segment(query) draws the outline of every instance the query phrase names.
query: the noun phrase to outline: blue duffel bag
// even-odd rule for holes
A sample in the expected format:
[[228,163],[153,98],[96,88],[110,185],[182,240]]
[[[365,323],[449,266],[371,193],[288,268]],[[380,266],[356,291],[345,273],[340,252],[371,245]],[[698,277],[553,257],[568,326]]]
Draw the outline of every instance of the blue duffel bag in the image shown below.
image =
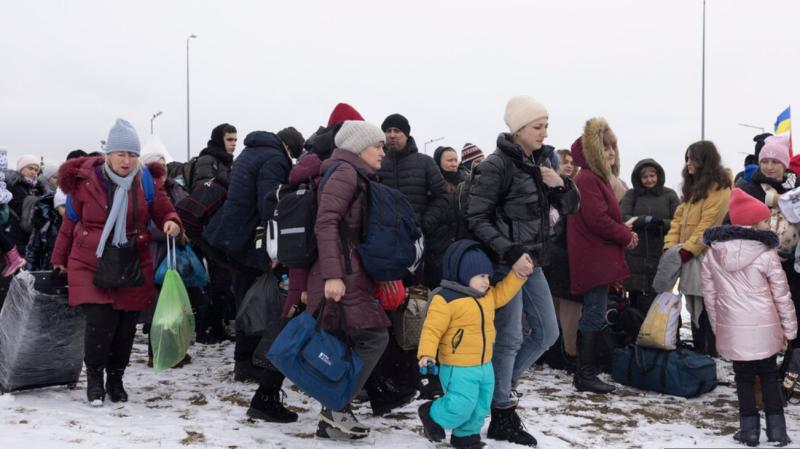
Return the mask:
[[[352,349],[350,345],[320,328],[321,319],[316,319],[306,311],[288,322],[267,351],[267,357],[274,366],[307,394],[320,402],[323,406],[336,411],[343,409],[354,395],[358,377],[363,367],[363,361]],[[327,300],[323,300],[317,315],[322,318],[324,306]],[[344,326],[344,311],[340,304],[338,312]]]
[[640,389],[654,391],[666,394],[688,398],[695,397],[713,390],[717,384],[716,364],[711,357],[699,354],[684,348],[669,351],[665,350],[641,347],[633,344],[614,350],[612,366],[612,377],[615,382]]

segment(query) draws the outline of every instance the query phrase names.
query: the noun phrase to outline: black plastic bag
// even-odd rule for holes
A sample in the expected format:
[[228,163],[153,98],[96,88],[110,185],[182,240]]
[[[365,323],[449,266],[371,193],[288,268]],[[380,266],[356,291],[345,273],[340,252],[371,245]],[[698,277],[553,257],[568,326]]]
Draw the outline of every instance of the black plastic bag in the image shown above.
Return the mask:
[[277,279],[274,273],[270,271],[258,277],[251,287],[249,288],[237,310],[236,321],[237,329],[248,335],[258,335],[262,334],[280,320],[284,296],[281,294]]

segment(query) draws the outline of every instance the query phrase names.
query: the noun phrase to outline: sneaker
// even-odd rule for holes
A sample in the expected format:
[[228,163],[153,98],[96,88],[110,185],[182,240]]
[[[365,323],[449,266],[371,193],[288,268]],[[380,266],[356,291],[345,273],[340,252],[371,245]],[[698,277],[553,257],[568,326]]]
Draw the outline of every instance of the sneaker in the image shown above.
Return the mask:
[[[359,423],[349,406],[340,411],[333,411],[323,406],[320,416],[320,426],[318,426],[317,436],[325,438],[343,439],[336,436],[341,437],[343,433],[344,439],[358,439],[363,438],[369,435],[369,428]],[[332,427],[336,430],[331,432],[329,427],[323,425],[323,423]],[[320,435],[320,429],[323,429],[323,435]]]

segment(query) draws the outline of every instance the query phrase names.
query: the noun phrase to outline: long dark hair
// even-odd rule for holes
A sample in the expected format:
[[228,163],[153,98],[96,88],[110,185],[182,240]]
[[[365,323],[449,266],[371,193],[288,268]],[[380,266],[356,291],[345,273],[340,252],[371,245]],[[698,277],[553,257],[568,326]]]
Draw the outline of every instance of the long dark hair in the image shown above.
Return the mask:
[[682,171],[683,184],[682,189],[683,202],[694,203],[706,198],[713,187],[717,190],[732,187],[730,177],[727,171],[721,164],[721,158],[713,142],[709,141],[698,141],[688,147],[685,154],[685,162],[691,157],[695,166],[695,173],[690,175],[685,165]]

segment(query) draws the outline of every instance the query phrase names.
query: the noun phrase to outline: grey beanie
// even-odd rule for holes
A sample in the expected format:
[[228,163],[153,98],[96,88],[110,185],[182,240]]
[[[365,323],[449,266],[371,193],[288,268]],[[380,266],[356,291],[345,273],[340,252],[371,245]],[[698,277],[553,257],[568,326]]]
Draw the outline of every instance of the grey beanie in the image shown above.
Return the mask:
[[140,155],[140,142],[136,131],[132,125],[126,120],[118,118],[110,131],[104,150],[108,153],[119,151],[134,153]]
[[362,121],[345,121],[335,136],[335,144],[337,148],[343,149],[358,154],[368,147],[385,141],[385,134],[378,126],[368,122]]

